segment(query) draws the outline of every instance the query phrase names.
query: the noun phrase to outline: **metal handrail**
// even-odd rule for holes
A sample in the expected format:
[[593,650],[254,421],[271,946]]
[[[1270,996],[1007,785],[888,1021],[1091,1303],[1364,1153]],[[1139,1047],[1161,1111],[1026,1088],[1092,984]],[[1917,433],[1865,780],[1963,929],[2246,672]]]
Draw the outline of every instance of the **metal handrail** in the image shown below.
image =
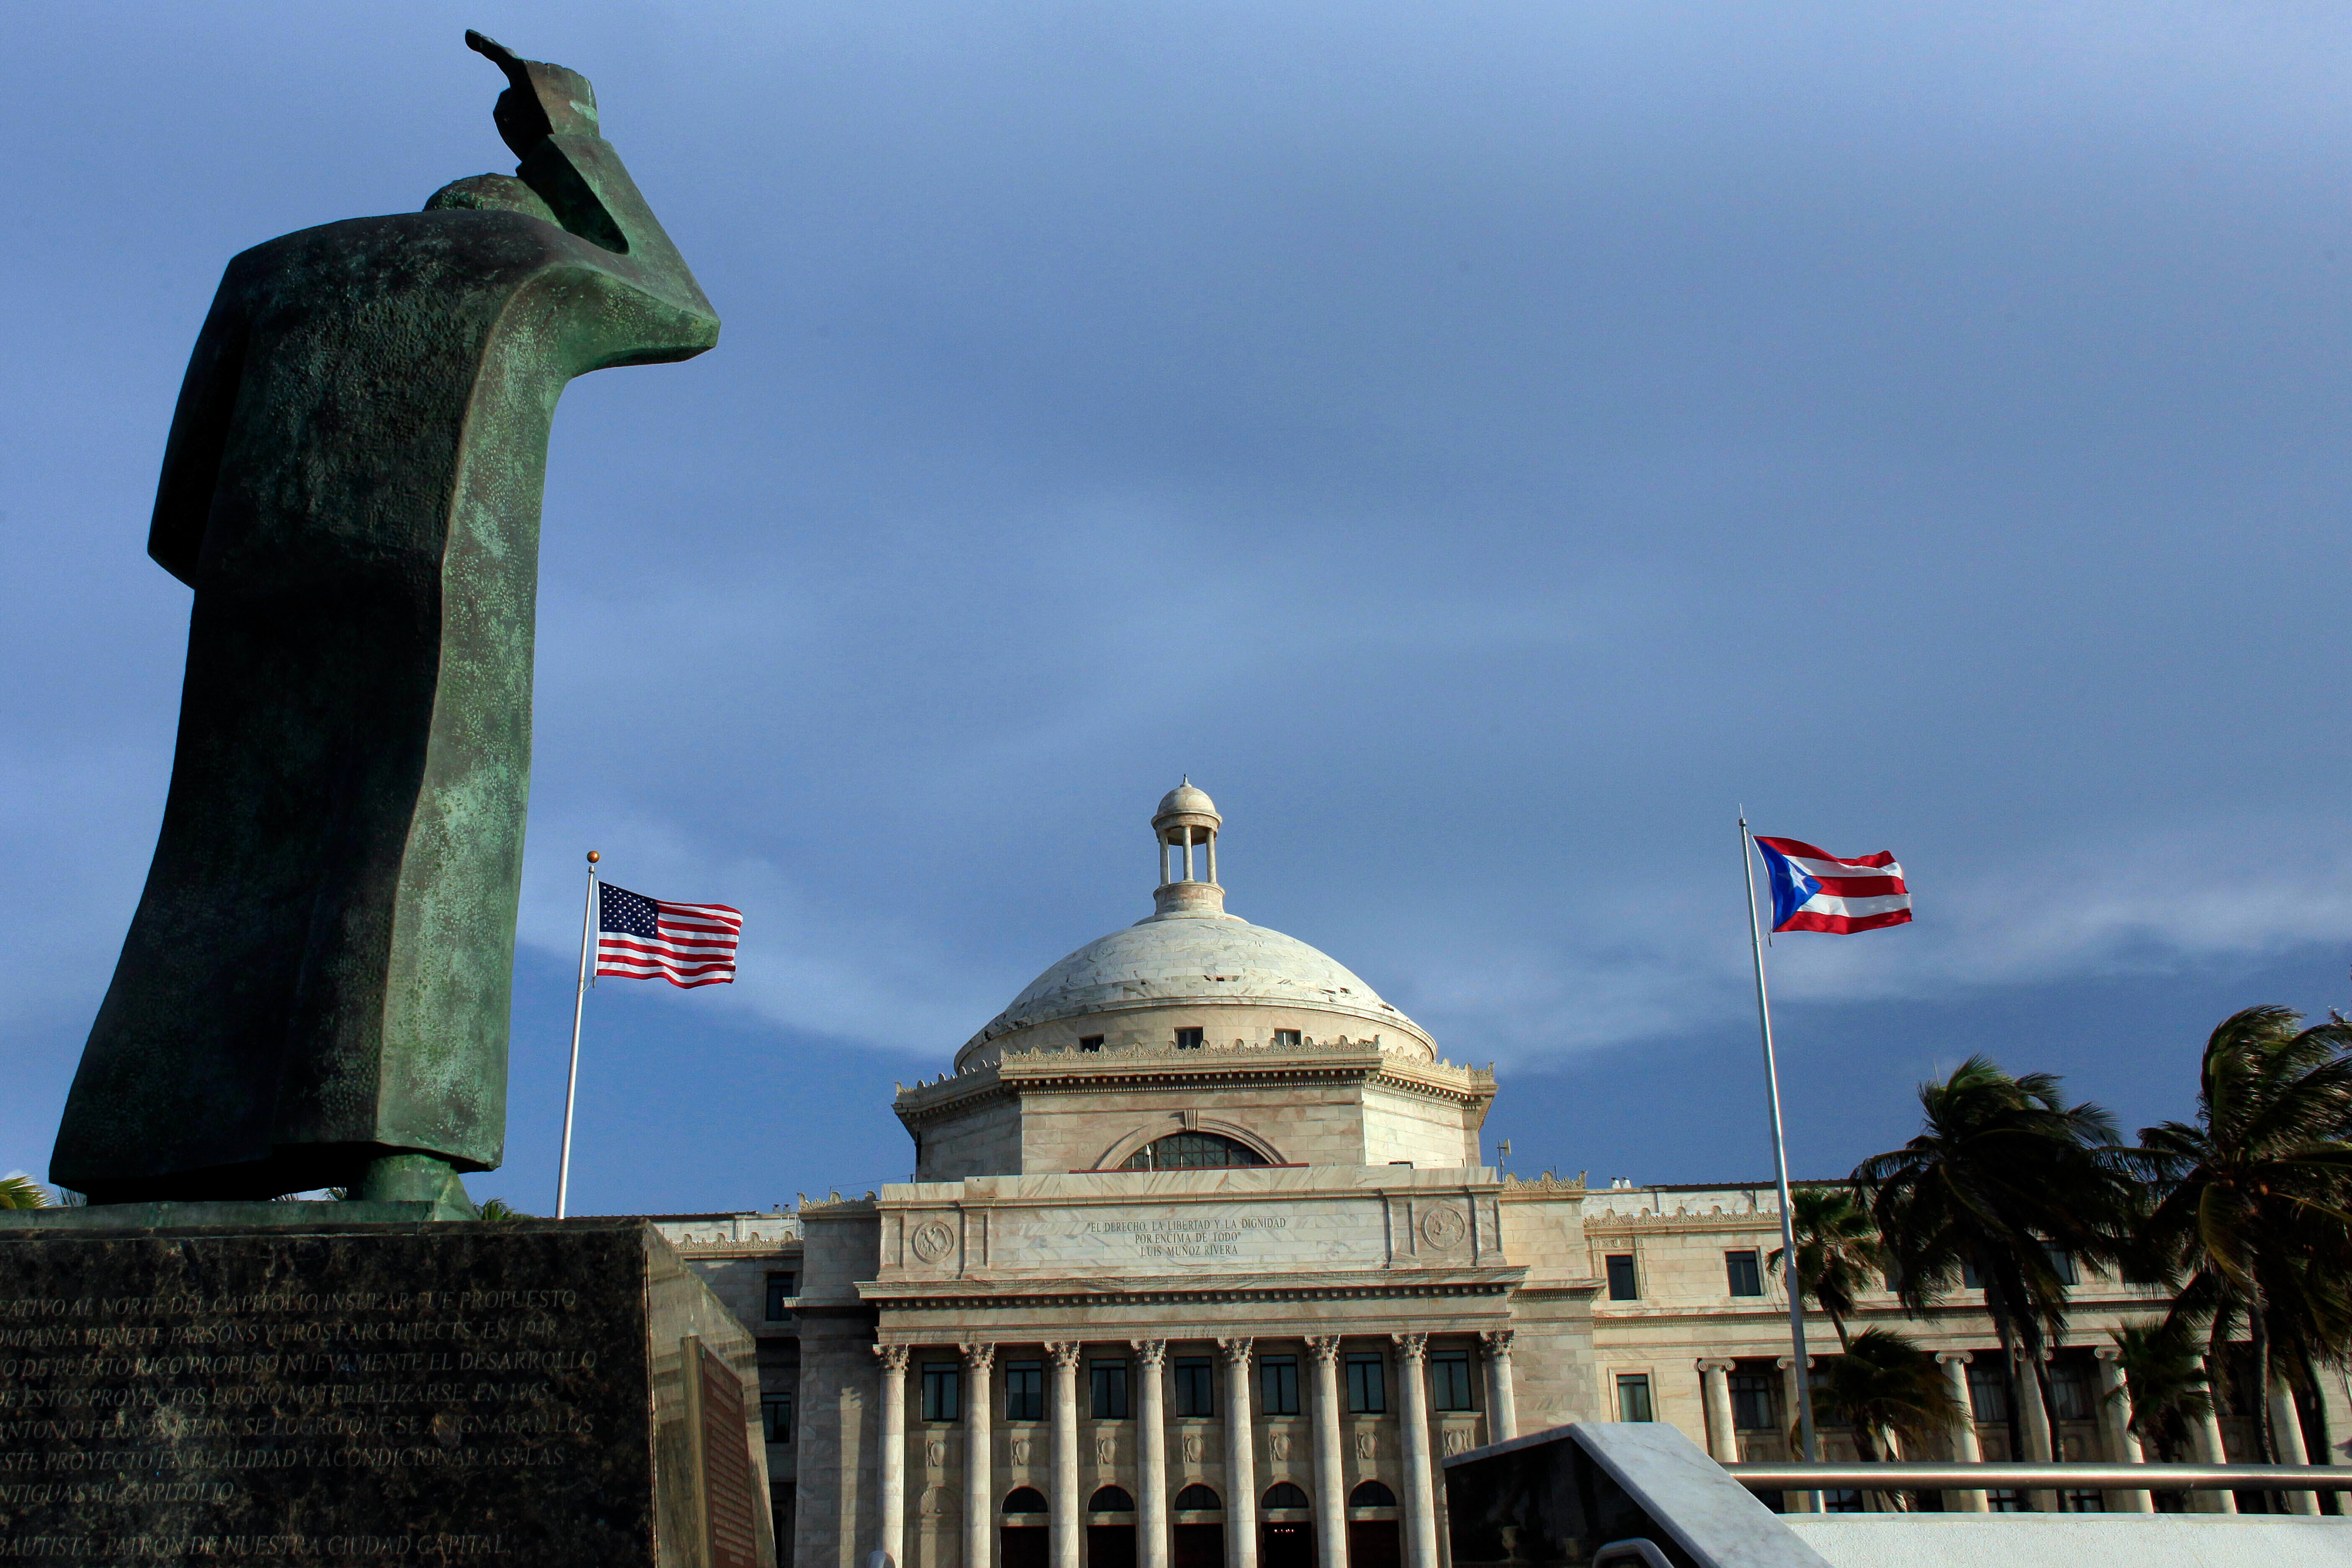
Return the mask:
[[1993,1463],[1933,1462],[1851,1463],[1741,1462],[1722,1465],[1727,1474],[1753,1490],[1866,1489],[1979,1490],[1991,1489],[2043,1490],[2352,1490],[2352,1468],[2320,1466],[2072,1463]]

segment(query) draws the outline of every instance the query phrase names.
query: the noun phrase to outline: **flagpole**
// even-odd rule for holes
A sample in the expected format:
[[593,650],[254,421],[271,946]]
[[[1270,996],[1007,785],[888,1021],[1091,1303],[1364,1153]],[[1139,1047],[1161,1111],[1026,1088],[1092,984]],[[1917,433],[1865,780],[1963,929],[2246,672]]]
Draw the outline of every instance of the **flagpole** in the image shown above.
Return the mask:
[[568,1184],[584,997],[589,979],[589,967],[596,907],[598,851],[587,852],[588,871],[574,1018],[561,1147],[556,1218],[565,1218],[568,1205]]
[[[1784,1282],[1788,1289],[1790,1334],[1799,1399],[1802,1462],[1816,1462],[1816,1444],[1803,1315],[1802,1293],[1793,1232],[1792,1209],[1776,1059],[1769,1016],[1763,941],[1753,881],[1751,837],[1742,806],[1739,816],[1744,879],[1750,919],[1751,942],[1780,1215]],[[1821,1496],[1817,1490],[1811,1494],[1814,1511],[1821,1510]]]

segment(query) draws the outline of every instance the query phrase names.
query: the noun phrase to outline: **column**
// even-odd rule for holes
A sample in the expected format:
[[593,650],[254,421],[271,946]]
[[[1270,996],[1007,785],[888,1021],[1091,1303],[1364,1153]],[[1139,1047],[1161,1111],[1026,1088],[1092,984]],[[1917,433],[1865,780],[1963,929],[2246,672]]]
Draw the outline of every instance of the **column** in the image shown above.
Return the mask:
[[[2267,1404],[2275,1450],[2281,1464],[2301,1466],[2309,1464],[2307,1450],[2293,1393],[2284,1382],[2273,1377]],[[2281,1494],[2288,1512],[2316,1516],[2319,1512],[2315,1492],[2295,1491]]]
[[[1780,1356],[1776,1363],[1782,1374],[1784,1426],[1790,1461],[1801,1462],[1804,1458],[1799,1435],[1801,1405],[1809,1395],[1806,1379],[1800,1373],[1794,1356]],[[1809,1489],[1784,1492],[1785,1507],[1791,1511],[1812,1511],[1819,1493]],[[1807,1356],[1808,1369],[1813,1357]],[[1604,1389],[1603,1397],[1609,1397],[1609,1391]],[[1817,1434],[1816,1460],[1819,1456]]]
[[1696,1362],[1702,1379],[1708,1455],[1720,1463],[1736,1463],[1739,1458],[1732,1405],[1727,1376],[1735,1364],[1730,1360],[1707,1358]]
[[1488,1392],[1488,1439],[1490,1443],[1507,1442],[1517,1436],[1517,1428],[1511,1355],[1515,1331],[1504,1329],[1485,1331],[1480,1334],[1487,1370]]
[[[877,1469],[879,1525],[877,1549],[887,1561],[881,1568],[900,1568],[904,1562],[904,1470],[906,1453],[906,1374],[910,1350],[905,1345],[876,1345],[871,1348],[881,1363],[880,1436]],[[790,1552],[790,1542],[779,1542],[780,1558]]]
[[1318,1568],[1347,1568],[1347,1500],[1341,1446],[1341,1397],[1338,1369],[1341,1339],[1334,1335],[1312,1337],[1306,1342],[1311,1355],[1315,1429],[1316,1518]]
[[[2209,1407],[2204,1415],[2195,1423],[2194,1429],[2199,1462],[2218,1467],[2229,1463],[2218,1411],[2209,1398]],[[2195,1511],[2231,1514],[2237,1513],[2236,1500],[2231,1491],[2191,1491],[2190,1500]],[[2209,1356],[2204,1362],[2209,1395],[2217,1390]]]
[[[2026,1461],[2037,1463],[2056,1462],[2055,1433],[2042,1393],[2039,1370],[2027,1357],[2021,1345],[2011,1358],[2012,1384],[2020,1404],[2021,1426],[2027,1449]],[[2061,1511],[2059,1494],[2054,1489],[2033,1489],[2025,1493],[2030,1506],[2037,1511],[2055,1513]]]
[[1250,1374],[1253,1339],[1242,1338],[1217,1341],[1223,1363],[1225,1389],[1224,1454],[1227,1491],[1224,1509],[1227,1538],[1225,1562],[1229,1568],[1256,1568],[1258,1558],[1256,1522],[1257,1494],[1255,1483],[1253,1402]]
[[1171,1500],[1167,1481],[1164,1395],[1165,1340],[1130,1341],[1137,1356],[1136,1405],[1139,1448],[1140,1568],[1170,1568],[1171,1559]]
[[965,1343],[959,1346],[964,1363],[964,1438],[963,1471],[964,1546],[961,1568],[993,1568],[997,1511],[992,1474],[992,1368],[995,1346],[992,1343]]
[[1081,1347],[1078,1342],[1051,1342],[1045,1347],[1051,1362],[1053,1439],[1051,1460],[1051,1549],[1053,1568],[1081,1568],[1078,1484],[1077,1373]]
[[[2111,1462],[2137,1465],[2145,1461],[2142,1447],[2130,1426],[2132,1413],[2127,1388],[2120,1365],[2120,1351],[2113,1344],[2095,1348],[2101,1401],[2100,1409]],[[2105,1493],[2106,1507],[2114,1511],[2153,1512],[2152,1498],[2147,1490]]]
[[1435,1509],[1432,1463],[1425,1360],[1426,1333],[1393,1333],[1390,1336],[1397,1347],[1398,1378],[1402,1393],[1401,1417],[1406,1490],[1406,1568],[1438,1568]]
[[[1982,1451],[1976,1429],[1972,1400],[1966,1373],[1970,1352],[1960,1351],[1938,1352],[1937,1359],[1942,1366],[1959,1413],[1954,1430],[1955,1459],[1960,1462],[1982,1463]],[[1989,1512],[1989,1500],[1985,1490],[1979,1489],[1955,1491],[1948,1494],[1956,1511]]]

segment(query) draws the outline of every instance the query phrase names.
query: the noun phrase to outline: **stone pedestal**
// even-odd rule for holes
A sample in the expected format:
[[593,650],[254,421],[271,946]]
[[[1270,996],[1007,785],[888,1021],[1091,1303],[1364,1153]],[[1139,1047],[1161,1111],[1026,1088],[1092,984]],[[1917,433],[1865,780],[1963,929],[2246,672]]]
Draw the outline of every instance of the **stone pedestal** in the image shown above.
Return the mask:
[[0,1226],[0,1536],[13,1555],[100,1566],[225,1558],[328,1565],[424,1561],[540,1568],[772,1568],[774,1561],[752,1340],[649,1224],[634,1219],[410,1223],[311,1217],[345,1205],[313,1205],[289,1225],[109,1226],[110,1210],[20,1211],[57,1220]]

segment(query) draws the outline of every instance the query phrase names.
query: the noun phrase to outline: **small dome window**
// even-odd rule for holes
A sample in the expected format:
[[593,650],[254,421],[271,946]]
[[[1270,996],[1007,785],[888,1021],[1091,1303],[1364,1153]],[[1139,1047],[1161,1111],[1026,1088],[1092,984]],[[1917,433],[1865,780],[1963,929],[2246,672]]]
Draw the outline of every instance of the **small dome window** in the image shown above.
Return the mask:
[[1310,1507],[1307,1496],[1302,1489],[1292,1482],[1278,1482],[1267,1489],[1262,1500],[1262,1506],[1269,1510],[1286,1509],[1303,1510]]
[[1030,1514],[1048,1512],[1046,1500],[1037,1489],[1024,1486],[1015,1489],[1005,1497],[1002,1510],[1009,1514]]
[[1176,1496],[1173,1506],[1180,1510],[1222,1510],[1222,1501],[1218,1494],[1209,1487],[1198,1484],[1185,1486]]
[[1269,1163],[1263,1155],[1239,1142],[1215,1133],[1190,1131],[1171,1134],[1139,1149],[1118,1168],[1130,1171],[1210,1169],[1264,1166]]
[[1131,1494],[1118,1486],[1104,1486],[1097,1490],[1088,1500],[1088,1510],[1094,1512],[1133,1512],[1135,1506]]
[[1396,1498],[1391,1489],[1380,1481],[1368,1479],[1358,1485],[1349,1494],[1349,1503],[1351,1508],[1391,1508],[1396,1506]]

